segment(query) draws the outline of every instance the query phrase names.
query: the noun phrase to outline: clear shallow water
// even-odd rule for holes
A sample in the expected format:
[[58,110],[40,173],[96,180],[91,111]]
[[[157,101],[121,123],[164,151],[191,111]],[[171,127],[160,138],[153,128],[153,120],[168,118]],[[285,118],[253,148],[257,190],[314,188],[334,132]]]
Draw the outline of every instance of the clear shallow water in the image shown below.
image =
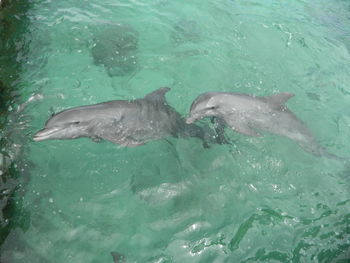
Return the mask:
[[[167,95],[168,102],[184,116],[196,95],[211,90],[240,92],[262,95],[286,91],[297,94],[288,103],[289,108],[301,118],[315,134],[320,143],[333,153],[349,157],[350,96],[350,5],[345,1],[293,1],[281,3],[277,1],[175,1],[152,1],[33,1],[30,13],[28,61],[21,76],[23,102],[35,94],[42,94],[43,99],[29,103],[22,114],[30,116],[29,127],[19,136],[14,134],[12,140],[25,137],[28,141],[20,163],[31,163],[31,167],[23,165],[23,174],[30,172],[30,182],[22,182],[15,197],[25,216],[21,227],[13,229],[1,248],[1,262],[113,262],[110,251],[121,253],[130,262],[348,262],[350,247],[349,167],[341,162],[312,156],[287,139],[269,135],[262,138],[249,138],[227,130],[227,134],[234,142],[234,146],[215,145],[205,150],[198,139],[170,139],[172,145],[165,141],[156,141],[137,148],[122,148],[107,142],[97,144],[87,139],[34,143],[31,139],[32,134],[42,127],[52,113],[71,107],[115,99],[138,98],[163,85],[173,88]],[[110,77],[103,66],[93,64],[91,49],[95,43],[94,37],[104,26],[119,23],[128,25],[138,32],[136,67],[127,75]]]

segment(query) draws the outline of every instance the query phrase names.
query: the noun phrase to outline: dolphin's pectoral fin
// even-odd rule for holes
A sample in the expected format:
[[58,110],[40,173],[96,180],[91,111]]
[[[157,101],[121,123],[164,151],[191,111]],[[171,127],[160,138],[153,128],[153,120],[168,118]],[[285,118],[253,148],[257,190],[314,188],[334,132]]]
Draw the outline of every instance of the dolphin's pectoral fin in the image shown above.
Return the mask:
[[283,107],[286,102],[295,95],[293,93],[283,92],[284,93],[272,94],[274,95],[259,97],[259,98],[273,106],[279,108]]
[[126,138],[119,139],[109,138],[104,138],[107,140],[113,143],[118,144],[125,147],[135,147],[140,146],[146,144],[143,142],[139,141],[132,139],[134,138],[128,137]]
[[239,133],[250,136],[257,137],[261,137],[262,135],[258,133],[249,127],[247,123],[235,122],[237,123],[233,123],[232,125],[228,123],[229,126],[234,130]]
[[166,103],[165,93],[169,91],[171,89],[167,87],[162,87],[148,94],[144,97],[144,99],[154,101],[162,102]]
[[262,135],[256,132],[247,126],[243,127],[241,126],[238,128],[233,127],[235,128],[233,128],[236,132],[246,135],[256,137],[261,137]]

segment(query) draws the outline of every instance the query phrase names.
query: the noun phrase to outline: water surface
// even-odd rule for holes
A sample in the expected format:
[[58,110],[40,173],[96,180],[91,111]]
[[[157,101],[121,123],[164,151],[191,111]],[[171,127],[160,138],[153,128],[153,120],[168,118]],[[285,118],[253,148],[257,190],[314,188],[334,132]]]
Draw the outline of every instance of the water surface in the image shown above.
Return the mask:
[[[215,145],[206,150],[198,139],[172,139],[152,142],[138,148],[123,148],[108,142],[95,143],[88,139],[61,141],[32,142],[31,137],[53,113],[67,108],[110,100],[139,98],[164,85],[172,89],[167,95],[168,102],[185,116],[193,100],[201,93],[209,91],[228,91],[264,95],[280,92],[293,92],[296,96],[288,102],[288,107],[300,117],[314,133],[319,142],[331,152],[341,156],[349,156],[350,115],[350,4],[345,1],[189,1],[147,0],[119,1],[42,1],[36,0],[27,14],[30,20],[28,26],[29,50],[19,80],[26,84],[20,90],[23,102],[40,93],[44,98],[29,103],[22,113],[29,117],[21,134],[9,136],[15,140],[26,138],[25,150],[19,159],[32,165],[23,167],[21,172],[30,174],[29,183],[22,180],[14,198],[26,215],[20,227],[14,227],[1,247],[1,262],[113,262],[111,251],[125,256],[126,262],[347,262],[350,258],[349,166],[342,162],[310,155],[293,142],[273,135],[253,139],[227,130],[233,145]],[[99,34],[105,28],[114,26],[138,32],[132,40],[132,52],[125,52],[125,65],[116,54],[117,67],[126,69],[109,75],[113,62],[106,67],[94,61],[93,50],[97,41],[110,41],[107,34]]]

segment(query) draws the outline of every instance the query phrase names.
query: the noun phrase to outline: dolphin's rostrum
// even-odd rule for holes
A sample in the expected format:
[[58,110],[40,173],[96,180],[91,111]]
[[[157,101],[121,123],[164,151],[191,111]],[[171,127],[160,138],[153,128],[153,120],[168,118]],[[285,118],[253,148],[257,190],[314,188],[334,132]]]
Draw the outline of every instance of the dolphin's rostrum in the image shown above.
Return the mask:
[[197,97],[191,106],[189,116],[186,121],[189,124],[205,117],[216,117],[220,123],[229,127],[239,133],[250,136],[261,136],[259,130],[286,137],[298,143],[305,150],[317,156],[324,156],[337,159],[343,159],[330,153],[317,143],[313,135],[304,123],[300,120],[284,105],[294,94],[285,92],[268,96],[261,96],[261,97],[238,93],[228,92],[208,92]]
[[153,140],[162,139],[169,136],[178,137],[197,137],[203,140],[204,145],[217,142],[220,143],[218,138],[212,130],[203,128],[194,124],[187,124],[180,114],[173,109],[167,102],[165,98],[165,94],[171,88],[160,88],[147,95],[143,98],[130,101],[122,100],[116,100],[93,105],[83,106],[68,109],[54,115],[45,123],[45,128],[35,134],[34,139],[36,141],[59,139],[73,139],[83,137],[88,137],[96,141],[103,139],[127,147],[133,147],[141,145]]

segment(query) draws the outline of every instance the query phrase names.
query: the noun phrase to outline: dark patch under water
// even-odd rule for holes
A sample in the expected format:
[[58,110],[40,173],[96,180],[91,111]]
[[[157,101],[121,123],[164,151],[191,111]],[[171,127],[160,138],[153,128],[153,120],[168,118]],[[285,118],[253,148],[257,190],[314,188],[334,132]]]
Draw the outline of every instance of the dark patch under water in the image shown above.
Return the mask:
[[91,51],[95,64],[104,66],[109,76],[113,77],[116,76],[122,76],[130,74],[136,70],[137,62],[136,54],[138,42],[138,34],[130,25],[116,24],[114,25],[108,24],[106,25],[102,25],[100,29],[94,35],[94,43]]
[[199,26],[197,25],[196,21],[192,20],[184,19],[182,19],[176,23],[173,27],[173,30],[171,34],[171,38],[174,44],[177,45],[188,43],[192,42],[193,43],[199,42],[200,40]]

